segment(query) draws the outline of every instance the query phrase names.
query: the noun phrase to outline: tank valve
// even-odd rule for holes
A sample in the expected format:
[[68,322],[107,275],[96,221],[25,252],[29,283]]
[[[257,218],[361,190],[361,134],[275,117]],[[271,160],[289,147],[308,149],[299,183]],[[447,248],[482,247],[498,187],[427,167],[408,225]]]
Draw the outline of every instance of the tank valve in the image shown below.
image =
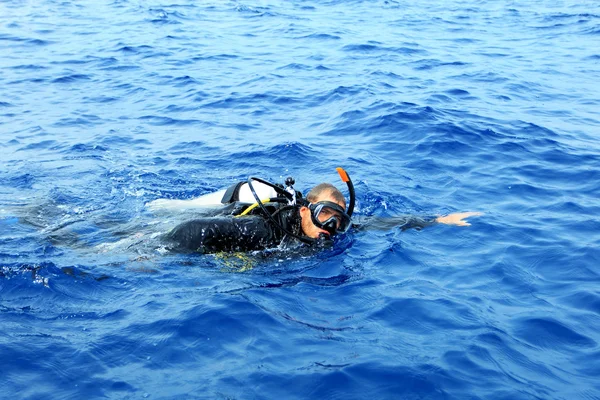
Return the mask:
[[285,183],[286,187],[285,190],[292,196],[290,200],[288,200],[288,204],[291,205],[296,205],[296,192],[293,186],[295,182],[294,178],[290,176],[286,178]]

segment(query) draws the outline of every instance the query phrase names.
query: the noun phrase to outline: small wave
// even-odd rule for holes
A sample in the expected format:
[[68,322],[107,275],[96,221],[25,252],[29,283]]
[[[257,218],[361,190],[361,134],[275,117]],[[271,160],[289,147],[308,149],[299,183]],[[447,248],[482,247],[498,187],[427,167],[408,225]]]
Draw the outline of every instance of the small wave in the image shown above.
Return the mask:
[[263,101],[271,104],[280,105],[295,104],[301,102],[301,99],[281,95],[260,93],[250,95],[244,96],[240,96],[236,94],[229,97],[202,105],[203,108],[246,108],[250,107],[254,108]]
[[29,173],[21,174],[20,175],[4,177],[5,182],[11,186],[16,188],[23,189],[29,189],[33,187],[33,185],[37,180],[34,175]]
[[7,41],[18,42],[28,40],[26,39],[17,37],[10,35],[4,34],[0,34],[0,41]]
[[97,64],[100,66],[104,66],[113,65],[119,62],[115,57],[106,57],[88,56],[84,56],[86,57],[75,59],[59,60],[51,61],[50,64],[55,65],[76,65]]
[[341,38],[340,36],[329,34],[318,33],[314,33],[312,34],[299,37],[299,39],[310,39],[323,41],[321,40],[340,40]]
[[327,287],[330,286],[339,286],[344,284],[348,282],[353,278],[349,275],[338,275],[324,278],[305,276],[301,276],[294,278],[289,279],[285,279],[279,282],[273,283],[266,283],[261,285],[261,287],[268,288],[289,287],[304,283],[310,284],[310,285]]
[[354,52],[367,52],[383,50],[380,46],[369,44],[355,44],[353,45],[347,45],[342,48],[343,51]]
[[323,104],[329,102],[335,101],[346,98],[358,96],[362,93],[370,93],[370,89],[360,86],[356,85],[354,86],[339,86],[335,88],[311,97],[310,101],[316,105]]
[[175,164],[179,166],[190,165],[198,165],[201,161],[195,158],[187,157],[180,157],[176,159]]
[[91,60],[83,59],[69,59],[67,60],[53,61],[49,64],[56,65],[82,65],[86,64]]
[[193,78],[187,75],[179,77],[173,78],[172,78],[170,82],[172,84],[176,87],[185,87],[189,85],[194,85],[199,84],[199,82]]
[[48,81],[48,79],[46,78],[27,78],[25,79],[24,79],[13,81],[8,82],[8,84],[13,84],[32,83],[43,83]]
[[84,103],[110,103],[118,100],[120,99],[116,97],[106,96],[102,95],[103,96],[91,97],[93,98],[83,97]]
[[290,142],[288,143],[279,144],[264,150],[256,151],[245,151],[232,154],[230,158],[238,160],[267,160],[271,159],[284,164],[288,165],[299,160],[310,160],[316,158],[319,153],[314,150],[308,145],[296,142]]
[[149,140],[145,139],[134,139],[129,136],[123,136],[117,135],[112,131],[113,135],[104,137],[100,142],[107,145],[108,148],[119,145],[139,146],[143,147],[143,145],[148,145],[153,144]]
[[9,66],[10,69],[21,70],[43,70],[49,68],[47,67],[42,65],[30,64],[21,64],[23,65],[18,65],[10,67]]
[[424,71],[422,70],[427,70],[444,67],[460,67],[470,65],[467,63],[459,61],[449,62],[443,62],[439,60],[435,59],[423,59],[412,63],[414,69]]
[[460,351],[448,351],[443,355],[444,362],[455,371],[459,371],[470,376],[473,381],[472,383],[476,383],[475,380],[483,376],[496,380],[502,377],[502,373],[493,369],[485,367],[483,360],[479,360],[469,357],[468,352]]
[[308,65],[296,63],[291,63],[282,67],[276,68],[279,70],[284,70],[288,69],[295,70],[311,70],[314,68]]
[[[323,132],[322,135],[326,135],[343,136],[361,134],[369,135],[377,133],[386,134],[402,131],[410,124],[437,120],[438,111],[430,106],[420,107],[415,104],[409,103],[403,103],[397,104],[376,102],[370,107],[364,110],[357,110],[343,113],[338,119],[334,129]],[[363,116],[369,118],[364,120]]]
[[543,21],[547,21],[552,22],[558,20],[571,19],[575,19],[580,20],[583,18],[590,19],[599,19],[600,15],[591,13],[554,13],[552,14],[544,15],[542,19]]
[[180,20],[186,19],[185,14],[177,11],[167,10],[160,8],[150,8],[149,11],[152,16],[149,22],[160,24],[181,24]]
[[108,149],[105,147],[99,145],[93,144],[88,144],[80,143],[72,146],[69,150],[71,152],[81,153],[92,152],[106,152]]
[[192,61],[217,61],[228,60],[232,60],[240,58],[240,56],[233,54],[218,54],[214,55],[198,56],[192,58]]
[[170,104],[161,111],[163,111],[168,114],[170,113],[179,112],[197,111],[200,107],[196,106],[191,106],[187,105],[183,106],[179,106],[172,104]]
[[[457,76],[460,80],[468,81],[481,82],[493,82],[497,83],[506,82],[510,80],[506,77],[498,74],[498,73],[487,71],[482,71],[480,72],[468,73],[464,73]],[[527,90],[528,88],[525,86],[523,86],[523,90]]]
[[431,334],[434,332],[442,330],[470,330],[479,328],[479,324],[476,323],[477,319],[465,306],[445,299],[430,300],[411,298],[389,300],[382,309],[372,314],[371,318],[384,324],[393,326],[398,329],[404,331],[422,334]]
[[265,83],[271,81],[272,79],[271,77],[263,75],[261,75],[252,78],[241,83],[237,86],[246,86],[254,84],[263,82]]
[[4,41],[17,42],[28,45],[39,46],[45,46],[50,44],[54,42],[50,41],[34,38],[36,39],[18,37],[10,35],[4,34],[0,34],[0,41]]
[[151,125],[162,126],[167,126],[171,125],[178,126],[182,126],[199,125],[208,124],[204,121],[195,119],[178,119],[167,117],[146,115],[148,116],[142,116],[137,119],[145,121]]
[[378,71],[380,70],[371,72],[371,75],[376,76],[382,76],[391,78],[396,79],[404,79],[404,77],[393,72],[387,71]]
[[469,96],[470,94],[467,90],[459,89],[451,89],[444,92],[446,93],[455,96]]
[[560,322],[550,318],[522,318],[514,321],[515,335],[536,347],[559,350],[569,348],[590,348],[596,346],[596,342],[588,337],[578,333]]
[[154,50],[154,47],[147,45],[132,46],[126,45],[122,45],[121,47],[116,50],[118,51],[130,54],[146,54]]
[[596,27],[591,27],[583,30],[582,33],[588,35],[600,35],[600,26],[594,26]]
[[116,66],[111,66],[103,67],[102,70],[107,71],[118,71],[122,72],[140,70],[141,68],[140,66],[132,65],[118,65]]
[[383,52],[388,54],[391,53],[406,54],[404,55],[422,54],[426,53],[426,50],[410,47],[390,47],[382,46],[379,44],[353,44],[351,45],[347,45],[342,48],[342,50],[347,52],[354,53],[366,53]]
[[37,46],[45,46],[50,44],[54,42],[40,39],[30,39],[25,43]]
[[182,22],[166,17],[158,16],[158,17],[150,19],[150,22],[154,24],[161,25],[177,25],[182,24]]
[[248,5],[240,4],[235,7],[235,9],[236,11],[241,12],[260,13],[261,11]]
[[103,123],[102,119],[96,116],[92,115],[85,115],[75,118],[62,118],[58,121],[52,124],[52,126],[57,127],[62,127],[83,126],[91,126]]
[[511,55],[507,53],[493,52],[488,51],[484,51],[482,52],[478,52],[477,54],[485,57],[496,58],[501,58],[510,57]]
[[265,16],[270,17],[277,16],[277,14],[273,12],[267,7],[255,7],[243,4],[239,4],[235,7],[235,11],[248,15],[250,17],[261,17]]
[[71,83],[80,81],[85,80],[89,80],[92,78],[88,75],[82,74],[71,74],[73,75],[69,75],[58,78],[52,80],[52,83]]
[[18,151],[36,150],[47,149],[54,147],[58,142],[54,140],[46,140],[30,144],[24,147],[17,150]]
[[[169,151],[178,151],[182,150],[188,152],[192,150],[206,149],[207,145],[205,142],[199,141],[194,141],[190,142],[181,142],[169,148]],[[208,148],[211,149],[215,149],[217,148],[211,147]]]
[[153,59],[151,58],[158,59],[164,59],[169,57],[173,55],[173,53],[171,52],[151,52],[153,53],[148,53],[143,56],[142,59]]
[[455,38],[457,39],[452,39],[452,42],[460,44],[471,44],[480,43],[484,42],[480,39],[472,38]]
[[136,87],[132,85],[128,84],[123,84],[125,85],[119,85],[118,88],[128,89],[127,90],[126,95],[129,96],[136,94],[142,94],[144,93],[148,90],[142,87]]
[[223,125],[223,126],[234,129],[234,130],[242,132],[245,132],[253,130],[257,130],[261,129],[261,126],[257,124],[251,125],[253,124],[230,123],[232,124],[227,124]]
[[570,306],[581,310],[585,310],[593,312],[600,315],[600,294],[594,293],[590,291],[578,291],[578,292],[564,297],[560,300]]
[[[275,393],[277,397],[285,397],[292,393],[299,398],[312,398],[327,399],[351,397],[357,393],[363,393],[375,399],[427,399],[450,398],[441,387],[450,386],[453,394],[458,393],[458,398],[476,398],[470,393],[461,393],[465,385],[462,379],[445,370],[441,366],[424,364],[413,367],[402,365],[405,361],[392,360],[387,363],[373,361],[363,361],[363,355],[357,354],[349,359],[341,355],[323,354],[321,360],[334,359],[330,361],[312,362],[309,371],[296,370],[292,378],[288,373],[281,373],[270,371],[259,371],[250,376],[251,380],[262,379],[269,383],[268,387],[271,393]],[[253,393],[251,397],[260,397],[259,392]],[[391,348],[389,350],[395,353],[399,349]],[[348,362],[334,361],[339,358]],[[410,364],[414,362],[410,360],[405,360]],[[371,358],[365,355],[367,360]]]

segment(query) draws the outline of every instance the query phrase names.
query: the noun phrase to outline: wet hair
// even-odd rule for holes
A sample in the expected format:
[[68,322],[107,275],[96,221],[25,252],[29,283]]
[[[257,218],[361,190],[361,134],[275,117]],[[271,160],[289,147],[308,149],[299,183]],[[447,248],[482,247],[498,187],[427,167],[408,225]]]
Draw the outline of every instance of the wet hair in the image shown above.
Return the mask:
[[329,183],[321,183],[310,190],[306,197],[307,200],[312,203],[316,202],[325,196],[328,196],[335,200],[335,202],[342,203],[346,208],[346,202],[343,194],[333,185]]

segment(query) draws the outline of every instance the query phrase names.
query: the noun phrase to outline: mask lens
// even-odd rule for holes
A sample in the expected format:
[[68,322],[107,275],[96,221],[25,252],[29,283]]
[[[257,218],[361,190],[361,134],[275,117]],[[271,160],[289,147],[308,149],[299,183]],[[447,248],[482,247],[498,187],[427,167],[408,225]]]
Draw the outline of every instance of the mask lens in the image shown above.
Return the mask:
[[346,231],[350,223],[350,219],[349,217],[340,206],[335,203],[329,202],[319,202],[311,206],[313,221],[315,225],[333,234]]

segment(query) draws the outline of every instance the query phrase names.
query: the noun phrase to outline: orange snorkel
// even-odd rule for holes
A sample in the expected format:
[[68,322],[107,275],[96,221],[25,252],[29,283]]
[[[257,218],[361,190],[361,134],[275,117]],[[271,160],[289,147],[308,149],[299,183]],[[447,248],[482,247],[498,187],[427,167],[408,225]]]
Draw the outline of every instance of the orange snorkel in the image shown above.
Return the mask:
[[343,168],[340,167],[336,168],[336,169],[342,180],[347,184],[349,192],[350,197],[350,201],[346,214],[351,217],[354,208],[355,202],[355,192],[353,184],[348,174]]

